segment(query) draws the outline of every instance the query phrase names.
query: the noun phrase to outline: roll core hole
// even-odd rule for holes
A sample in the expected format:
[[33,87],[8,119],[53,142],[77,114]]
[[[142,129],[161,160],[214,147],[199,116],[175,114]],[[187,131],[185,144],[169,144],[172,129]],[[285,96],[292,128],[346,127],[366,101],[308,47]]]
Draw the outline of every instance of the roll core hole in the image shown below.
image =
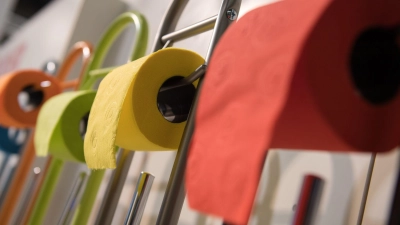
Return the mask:
[[193,101],[195,95],[196,89],[193,84],[187,85],[165,90],[162,90],[163,88],[174,84],[180,81],[184,77],[180,76],[174,76],[165,81],[160,88],[157,98],[157,103],[158,109],[165,119],[173,123],[178,123],[186,121]]
[[350,60],[350,67],[353,81],[360,94],[364,99],[373,104],[383,104],[388,102],[396,96],[400,85],[400,67],[399,28],[391,29],[376,27],[375,28],[371,28],[361,33],[354,43]]
[[41,90],[35,89],[34,85],[29,85],[22,89],[22,90],[18,95],[18,102],[21,109],[26,112],[29,112],[41,105],[44,99],[44,92]]
[[85,114],[81,119],[79,124],[79,128],[80,136],[81,136],[83,140],[84,139],[87,131],[87,127],[88,123],[89,112]]

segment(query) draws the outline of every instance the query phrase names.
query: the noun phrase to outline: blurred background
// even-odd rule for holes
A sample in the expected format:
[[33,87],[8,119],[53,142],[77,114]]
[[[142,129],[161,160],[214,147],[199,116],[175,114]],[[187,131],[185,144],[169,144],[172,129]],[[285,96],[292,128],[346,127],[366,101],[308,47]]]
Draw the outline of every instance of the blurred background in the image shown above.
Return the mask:
[[14,33],[19,29],[31,18],[49,3],[54,0],[2,0],[0,3],[0,45],[5,43],[9,38]]

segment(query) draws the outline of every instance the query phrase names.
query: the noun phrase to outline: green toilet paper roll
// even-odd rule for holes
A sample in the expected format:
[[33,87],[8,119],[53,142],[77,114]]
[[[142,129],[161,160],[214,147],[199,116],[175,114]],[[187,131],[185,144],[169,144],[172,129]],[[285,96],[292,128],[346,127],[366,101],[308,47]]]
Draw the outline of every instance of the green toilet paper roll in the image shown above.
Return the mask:
[[39,114],[37,127],[34,140],[35,142],[36,154],[39,156],[46,156],[50,154],[54,157],[66,160],[84,163],[85,161],[83,151],[83,139],[80,132],[80,126],[85,117],[87,117],[93,103],[96,93],[95,91],[75,91],[61,94],[52,98],[43,105]]

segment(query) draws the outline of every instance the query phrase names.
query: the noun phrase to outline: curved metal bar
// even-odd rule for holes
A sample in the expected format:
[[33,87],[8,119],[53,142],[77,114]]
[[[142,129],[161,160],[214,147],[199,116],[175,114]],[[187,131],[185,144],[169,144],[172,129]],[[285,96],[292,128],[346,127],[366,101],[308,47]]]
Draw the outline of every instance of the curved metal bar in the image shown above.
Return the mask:
[[133,23],[135,25],[136,31],[135,39],[132,52],[130,56],[130,62],[144,56],[147,47],[148,31],[148,26],[144,16],[137,12],[127,12],[122,14],[112,23],[108,29],[103,35],[93,56],[92,60],[87,67],[87,71],[79,88],[81,90],[87,90],[93,87],[94,84],[98,77],[94,76],[89,76],[89,73],[101,68],[106,55],[108,52],[112,44],[125,28],[129,25]]

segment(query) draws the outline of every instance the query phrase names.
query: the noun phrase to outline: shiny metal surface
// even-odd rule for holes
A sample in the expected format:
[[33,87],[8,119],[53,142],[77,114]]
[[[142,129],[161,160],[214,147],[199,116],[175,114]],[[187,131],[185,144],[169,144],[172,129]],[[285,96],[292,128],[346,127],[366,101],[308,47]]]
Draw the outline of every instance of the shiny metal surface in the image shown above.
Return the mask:
[[207,65],[208,61],[209,62],[215,46],[225,31],[229,26],[231,24],[236,21],[237,16],[233,21],[227,14],[228,10],[234,10],[237,14],[240,12],[241,0],[224,0],[222,3],[218,16],[214,30],[214,32],[211,39],[208,52],[205,60]]
[[69,196],[67,203],[59,220],[58,225],[66,225],[70,224],[73,218],[72,218],[76,209],[77,205],[79,202],[79,197],[82,193],[82,192],[87,175],[85,172],[82,172],[76,179],[74,183],[74,186]]
[[165,35],[161,38],[162,42],[165,43],[168,41],[172,41],[172,42],[184,39],[204,32],[213,29],[217,19],[217,15],[216,15],[192,25],[184,28]]
[[15,175],[16,166],[13,166],[9,171],[7,174],[7,178],[4,185],[3,190],[3,191],[0,196],[0,205],[2,205],[3,204],[11,184],[13,177],[14,173]]
[[60,65],[56,62],[58,61],[51,60],[49,61],[47,61],[43,67],[42,68],[42,69],[44,72],[54,76],[58,70],[59,66]]
[[356,225],[361,225],[364,223],[362,223],[366,206],[369,190],[372,178],[373,172],[374,167],[376,158],[376,153],[372,153],[371,156],[369,166],[365,183],[363,192],[362,201],[361,201],[359,213],[357,223]]
[[[400,156],[398,159],[398,167],[397,178],[393,192],[391,207],[389,210],[389,212],[388,219],[386,224],[389,225],[396,225],[400,224]],[[399,151],[398,148],[397,151]]]
[[[178,150],[171,173],[167,188],[157,220],[156,225],[177,225],[185,197],[184,178],[188,149],[194,129],[194,121],[198,98],[198,94],[195,100],[184,131],[183,137]],[[226,12],[230,9],[234,9],[238,14],[240,10],[241,0],[223,0],[218,16],[208,51],[205,64],[209,62],[215,46],[224,32],[234,21],[230,20],[226,15]],[[202,79],[200,79],[197,90],[201,92],[201,84]]]
[[304,176],[302,187],[296,207],[296,211],[293,220],[292,225],[314,225],[315,223],[318,212],[318,208],[320,203],[322,192],[324,184],[324,180],[320,177],[312,174],[309,174]]
[[191,74],[178,82],[177,82],[172,85],[170,85],[163,87],[160,88],[160,92],[166,91],[179,87],[191,84],[195,81],[200,78],[205,74],[207,66],[203,64],[199,67]]
[[157,33],[155,37],[155,42],[152,48],[152,52],[154,52],[158,50],[163,48],[164,44],[162,40],[162,37],[169,32],[169,31],[175,24],[177,20],[175,19],[179,18],[179,17],[184,6],[187,4],[188,0],[172,0],[163,18]]
[[35,187],[38,182],[42,172],[40,168],[38,167],[34,167],[32,173],[33,171],[33,176],[30,181],[28,187],[27,191],[23,197],[22,200],[21,208],[19,210],[17,214],[16,224],[22,224],[22,221],[24,217],[25,213],[28,208],[30,199],[31,199],[31,196],[34,192]]
[[152,185],[154,180],[154,176],[153,175],[146,172],[141,172],[136,188],[130,208],[126,219],[124,224],[127,225],[140,225],[140,224],[145,207],[150,191]]
[[134,156],[135,151],[120,149],[117,161],[117,168],[113,172],[109,184],[105,193],[105,198],[102,202],[95,224],[98,225],[106,225],[111,224],[123,189],[127,175],[128,175],[129,169]]

